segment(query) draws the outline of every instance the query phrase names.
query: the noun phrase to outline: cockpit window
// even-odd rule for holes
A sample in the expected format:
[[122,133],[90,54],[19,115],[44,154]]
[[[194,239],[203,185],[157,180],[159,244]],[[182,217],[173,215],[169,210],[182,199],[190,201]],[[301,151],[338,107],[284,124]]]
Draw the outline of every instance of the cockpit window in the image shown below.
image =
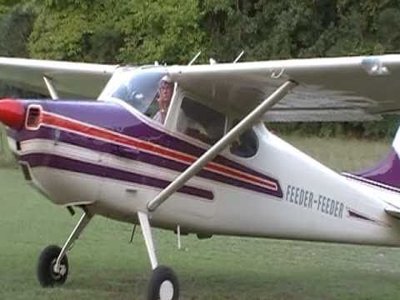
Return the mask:
[[177,130],[202,141],[209,144],[213,144],[219,140],[224,134],[225,116],[219,112],[187,97],[186,96],[183,100],[177,123]]
[[253,129],[249,129],[242,133],[236,141],[232,143],[230,148],[230,152],[238,156],[246,158],[249,158],[253,156],[257,153],[258,147],[258,139],[256,134]]
[[137,68],[121,68],[116,71],[99,98],[101,100],[119,99],[124,101],[146,115],[152,115],[154,108],[154,104],[158,91],[159,83],[162,77],[166,75],[166,73],[163,68],[151,68],[147,69]]

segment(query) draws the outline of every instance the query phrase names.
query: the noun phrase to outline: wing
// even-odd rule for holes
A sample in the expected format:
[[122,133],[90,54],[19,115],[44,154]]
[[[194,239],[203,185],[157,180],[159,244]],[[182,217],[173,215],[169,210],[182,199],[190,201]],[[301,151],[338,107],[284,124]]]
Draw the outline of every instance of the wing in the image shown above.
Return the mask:
[[45,84],[43,78],[45,76],[51,79],[52,83],[60,96],[65,97],[74,97],[97,98],[99,94],[113,73],[117,66],[113,65],[107,65],[44,60],[40,60],[13,58],[0,57],[0,80],[12,85],[35,92],[46,95],[48,92]]
[[209,105],[225,112],[240,115],[244,115],[275,90],[279,85],[288,80],[296,81],[298,85],[294,90],[268,112],[265,117],[267,121],[355,121],[379,119],[384,113],[398,113],[400,109],[400,55],[385,55],[379,56],[324,58],[286,60],[208,65],[182,66],[169,67],[170,76],[185,90],[197,95]]

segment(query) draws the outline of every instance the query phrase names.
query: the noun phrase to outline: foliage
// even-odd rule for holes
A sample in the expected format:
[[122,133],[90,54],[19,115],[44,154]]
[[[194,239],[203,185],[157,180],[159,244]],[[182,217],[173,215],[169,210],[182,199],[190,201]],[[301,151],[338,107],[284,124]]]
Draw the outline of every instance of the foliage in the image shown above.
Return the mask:
[[[34,6],[30,2],[22,3],[24,1],[4,1],[0,1],[0,56],[17,57],[28,57],[30,56],[27,45],[30,36],[33,28],[37,13]],[[3,83],[0,83],[0,94],[3,96],[28,96],[33,94],[14,87],[12,87]]]
[[298,122],[294,123],[278,123],[268,124],[268,127],[279,134],[295,134],[299,136],[314,136],[323,138],[328,137],[347,137],[360,139],[361,138],[366,138],[372,140],[377,140],[382,139],[389,140],[393,139],[400,124],[398,116],[385,116],[382,121],[366,122],[342,122],[324,123],[320,122],[308,123],[302,123]]
[[47,0],[36,20],[29,44],[31,53],[34,57],[70,60],[105,62],[126,62],[140,64],[152,62],[159,60],[167,62],[186,62],[189,53],[201,47],[202,33],[198,27],[197,20],[199,14],[195,0],[182,2],[177,0],[167,0],[162,2],[139,0],[132,1],[126,0],[121,1],[107,0],[101,2],[89,1],[53,1]]
[[113,26],[121,14],[114,8],[118,7],[118,1],[114,0],[105,0],[100,2],[77,0],[64,1],[48,0],[39,6],[40,12],[37,17],[33,31],[30,37],[29,48],[31,55],[38,58],[80,61],[89,61],[105,63],[116,63],[115,59],[122,44],[122,39],[120,31]]
[[[158,61],[162,63],[187,63],[198,50],[204,51],[199,62],[206,62],[208,56],[220,61],[231,61],[244,49],[246,61],[285,58],[393,53],[400,50],[400,4],[397,0],[370,0],[295,0],[270,1],[266,0],[190,0],[186,1],[172,0],[157,1],[151,0],[43,0],[0,0],[0,55],[106,63],[119,63],[142,64]],[[372,137],[391,134],[389,129],[397,125],[394,117],[379,123],[323,124],[306,124],[278,125],[279,130],[294,129],[299,132],[315,131],[321,136],[343,134]]]
[[181,1],[179,0],[166,0],[161,2],[155,1],[138,0],[134,1],[129,1],[123,17],[119,25],[124,36],[124,45],[121,49],[119,57],[122,61],[128,61],[135,64],[151,63],[155,61],[159,61],[169,63],[187,63],[190,59],[190,55],[202,48],[203,34],[198,25],[199,13],[196,0]]
[[29,57],[27,45],[28,40],[33,28],[36,17],[36,13],[33,6],[27,5],[17,5],[8,9],[6,14],[1,15],[0,30],[0,55],[4,56],[25,57]]

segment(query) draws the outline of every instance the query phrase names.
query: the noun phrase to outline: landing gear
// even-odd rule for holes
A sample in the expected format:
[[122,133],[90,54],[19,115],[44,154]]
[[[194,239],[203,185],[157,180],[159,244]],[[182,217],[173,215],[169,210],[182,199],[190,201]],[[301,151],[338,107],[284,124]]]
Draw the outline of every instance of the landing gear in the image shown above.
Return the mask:
[[85,212],[82,216],[69,237],[62,248],[54,245],[49,246],[44,249],[40,254],[38,263],[37,268],[37,275],[39,283],[43,287],[52,287],[56,285],[60,285],[64,284],[68,276],[69,267],[68,260],[66,253],[70,250],[72,245],[78,237],[79,237],[83,230],[89,222],[92,216],[89,213]]
[[179,285],[177,277],[173,271],[169,268],[165,266],[159,266],[156,258],[154,246],[151,232],[151,228],[149,222],[148,217],[146,213],[138,212],[138,216],[142,231],[145,241],[152,268],[152,274],[149,282],[148,289],[147,300],[179,300]]
[[60,247],[54,245],[50,245],[43,250],[40,255],[37,268],[37,275],[39,282],[42,287],[52,287],[56,285],[62,285],[66,281],[68,274],[69,267],[68,263],[68,259],[66,254],[61,261],[59,269],[57,273],[54,268],[58,257],[61,251]]
[[[67,279],[69,268],[68,260],[66,253],[70,250],[72,245],[80,235],[91,219],[92,215],[85,211],[69,237],[62,248],[52,245],[45,248],[40,255],[37,270],[37,275],[39,283],[44,287],[51,287],[64,284]],[[155,252],[148,216],[146,213],[138,212],[138,216],[152,268],[152,274],[149,281],[147,299],[150,300],[179,300],[179,285],[177,277],[171,269],[165,266],[159,266]]]

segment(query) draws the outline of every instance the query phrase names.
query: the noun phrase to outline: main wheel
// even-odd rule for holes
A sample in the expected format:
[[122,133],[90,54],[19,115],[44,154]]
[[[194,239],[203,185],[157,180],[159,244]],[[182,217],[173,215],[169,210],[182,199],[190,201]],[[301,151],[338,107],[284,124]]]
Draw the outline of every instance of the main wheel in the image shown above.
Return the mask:
[[148,288],[148,295],[147,300],[178,300],[179,296],[179,285],[177,277],[173,271],[173,270],[165,266],[159,266],[153,270],[150,280]]
[[60,269],[57,273],[54,268],[57,259],[61,251],[60,247],[54,245],[50,245],[43,250],[40,255],[37,267],[37,275],[39,283],[43,287],[52,287],[56,285],[60,285],[64,284],[67,278],[69,269],[68,260],[67,256],[65,255],[61,262]]

